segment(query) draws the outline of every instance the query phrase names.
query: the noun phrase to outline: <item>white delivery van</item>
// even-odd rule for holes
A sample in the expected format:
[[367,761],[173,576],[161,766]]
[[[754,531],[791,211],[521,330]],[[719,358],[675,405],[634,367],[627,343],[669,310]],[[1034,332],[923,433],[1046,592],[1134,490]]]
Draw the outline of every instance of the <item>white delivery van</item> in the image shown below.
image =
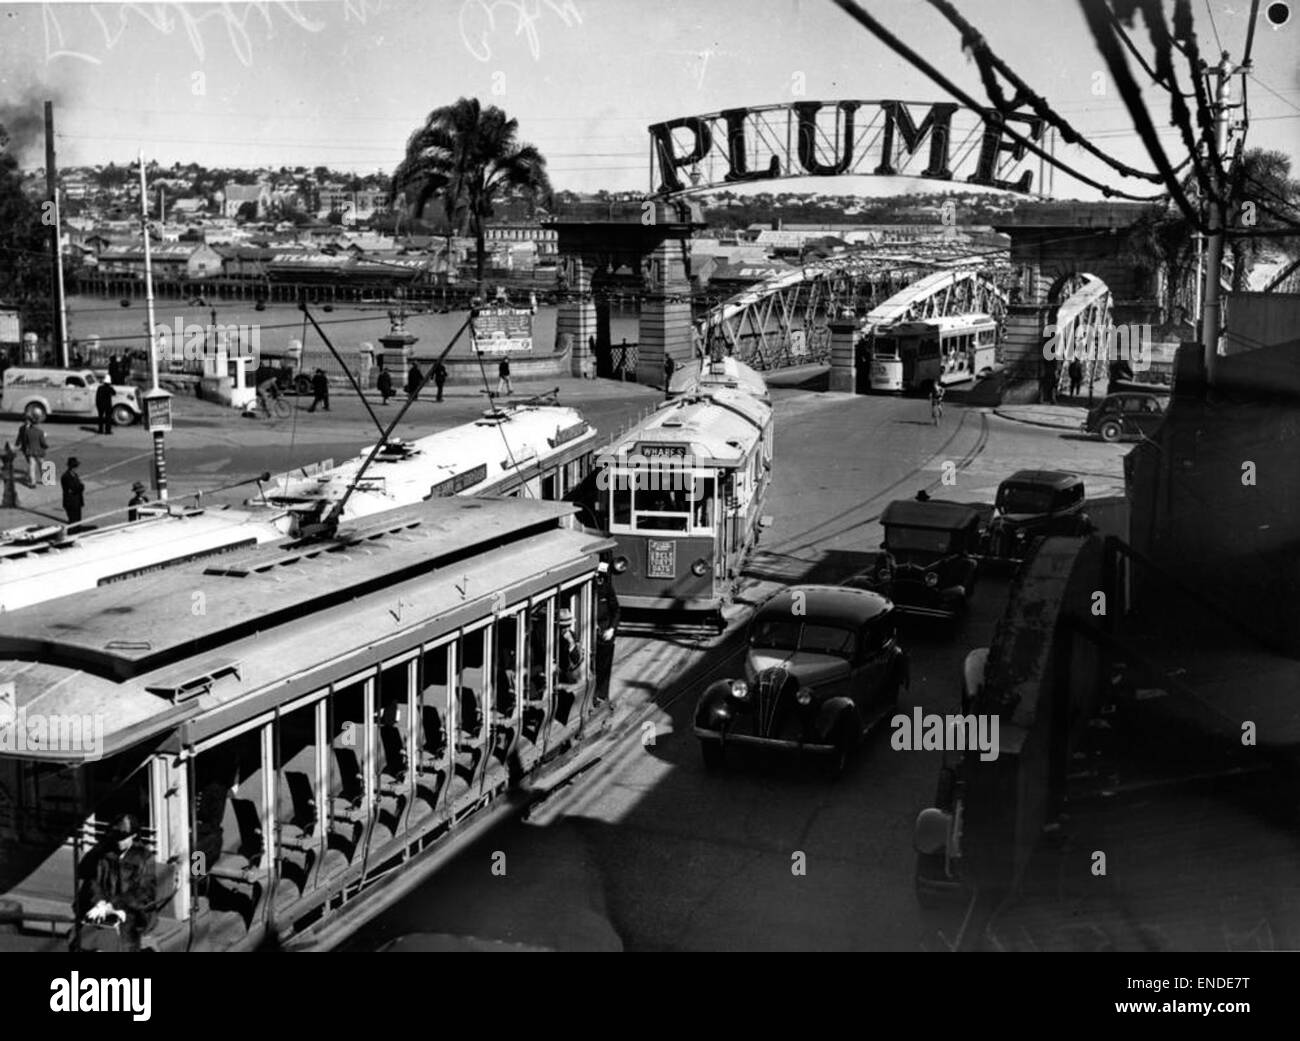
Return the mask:
[[[72,369],[13,366],[4,371],[0,411],[30,415],[38,423],[50,415],[95,417],[97,413],[95,400],[99,381],[90,369]],[[138,389],[134,386],[114,385],[112,416],[115,425],[130,425],[140,418],[142,407]]]

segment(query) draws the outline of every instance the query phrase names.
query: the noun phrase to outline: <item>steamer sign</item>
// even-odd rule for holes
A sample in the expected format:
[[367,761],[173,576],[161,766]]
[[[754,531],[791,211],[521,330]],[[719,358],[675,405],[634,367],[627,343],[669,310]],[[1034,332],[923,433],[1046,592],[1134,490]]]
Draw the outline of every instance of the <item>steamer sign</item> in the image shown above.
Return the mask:
[[1044,133],[1043,121],[1034,115],[993,109],[972,110],[953,103],[842,100],[803,102],[731,109],[707,115],[689,116],[651,125],[651,191],[660,194],[705,190],[740,183],[800,176],[864,175],[909,176],[969,183],[1029,194],[1034,173],[1025,167],[1038,158],[1006,133],[1009,125],[1020,135],[1039,145]]

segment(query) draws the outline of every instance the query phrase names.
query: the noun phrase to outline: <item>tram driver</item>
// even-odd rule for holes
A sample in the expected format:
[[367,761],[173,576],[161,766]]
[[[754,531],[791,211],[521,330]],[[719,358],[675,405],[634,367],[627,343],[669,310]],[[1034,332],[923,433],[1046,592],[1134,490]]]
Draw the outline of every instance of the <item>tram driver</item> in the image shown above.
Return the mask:
[[[119,816],[103,839],[81,864],[79,871],[83,880],[78,896],[78,927],[74,932],[74,946],[81,950],[100,949],[105,938],[104,930],[115,927],[122,947],[128,950],[139,950],[141,937],[153,923],[156,916],[156,878],[153,857],[138,840],[139,825],[136,817],[130,813]],[[118,945],[110,938],[109,947]]]

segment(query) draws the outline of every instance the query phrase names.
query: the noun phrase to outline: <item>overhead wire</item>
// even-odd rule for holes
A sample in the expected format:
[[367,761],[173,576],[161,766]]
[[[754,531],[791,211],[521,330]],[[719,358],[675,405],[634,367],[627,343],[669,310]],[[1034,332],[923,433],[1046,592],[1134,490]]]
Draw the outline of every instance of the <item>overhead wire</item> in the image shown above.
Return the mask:
[[[853,0],[833,0],[843,11],[937,84],[969,108],[980,110],[983,106],[887,29]],[[1017,131],[1004,121],[999,127],[1000,132],[1068,176],[1099,191],[1105,196],[1144,202],[1156,201],[1160,196],[1148,197],[1138,196],[1113,188],[1082,173],[1036,144],[1033,140]]]

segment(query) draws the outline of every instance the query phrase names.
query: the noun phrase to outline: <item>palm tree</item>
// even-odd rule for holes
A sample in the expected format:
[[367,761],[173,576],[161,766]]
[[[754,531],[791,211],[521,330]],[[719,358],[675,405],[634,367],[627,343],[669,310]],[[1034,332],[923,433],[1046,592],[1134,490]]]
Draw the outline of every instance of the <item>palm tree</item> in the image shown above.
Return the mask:
[[420,217],[431,200],[440,199],[448,225],[448,262],[450,266],[452,229],[472,228],[477,246],[476,277],[481,292],[484,279],[485,255],[485,222],[493,213],[493,202],[508,192],[522,192],[531,205],[539,195],[551,193],[545,159],[534,146],[517,141],[518,122],[494,105],[484,110],[477,99],[461,97],[455,104],[434,109],[408,140],[405,157],[393,175],[393,192],[405,191],[415,216]]
[[[1291,159],[1282,152],[1252,148],[1244,153],[1236,178],[1240,188],[1236,194],[1241,203],[1254,202],[1256,225],[1262,228],[1284,229],[1287,223],[1276,215],[1281,215],[1294,222],[1300,209],[1300,184],[1290,179]],[[1263,239],[1237,236],[1229,240],[1233,260],[1232,287],[1235,292],[1245,289],[1250,272],[1265,244]],[[1296,244],[1297,238],[1285,236],[1272,239],[1274,246],[1288,251]],[[1244,206],[1239,205],[1233,224],[1243,224]]]

